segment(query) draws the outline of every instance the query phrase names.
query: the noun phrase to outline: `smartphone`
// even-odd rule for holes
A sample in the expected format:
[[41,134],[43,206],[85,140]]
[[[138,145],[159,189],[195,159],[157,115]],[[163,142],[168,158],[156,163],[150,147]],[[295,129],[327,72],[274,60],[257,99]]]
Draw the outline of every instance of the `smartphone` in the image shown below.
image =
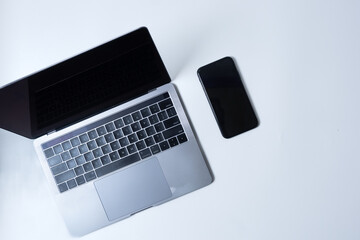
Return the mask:
[[230,138],[237,135],[257,127],[259,123],[249,98],[247,94],[241,77],[234,61],[231,57],[225,57],[221,59],[204,66],[198,69],[197,73],[216,119],[217,123],[224,138]]

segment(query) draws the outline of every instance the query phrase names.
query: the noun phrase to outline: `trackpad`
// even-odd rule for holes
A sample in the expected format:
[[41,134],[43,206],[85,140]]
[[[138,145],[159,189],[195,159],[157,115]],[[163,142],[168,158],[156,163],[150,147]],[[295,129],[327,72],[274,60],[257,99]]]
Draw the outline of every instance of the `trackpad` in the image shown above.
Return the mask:
[[135,213],[151,206],[172,196],[171,191],[162,170],[156,157],[150,159],[135,165],[104,178],[94,183],[99,196],[108,218],[111,221]]

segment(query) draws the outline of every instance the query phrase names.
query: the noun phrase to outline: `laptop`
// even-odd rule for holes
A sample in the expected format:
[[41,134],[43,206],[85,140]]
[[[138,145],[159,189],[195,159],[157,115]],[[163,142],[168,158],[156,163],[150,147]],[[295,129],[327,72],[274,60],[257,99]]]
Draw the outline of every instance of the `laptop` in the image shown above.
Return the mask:
[[69,232],[75,236],[81,236],[131,216],[140,211],[166,202],[203,187],[211,183],[213,179],[185,113],[175,87],[170,82],[170,78],[147,28],[143,27],[125,35],[36,73],[23,78],[0,89],[0,127],[4,129],[34,140],[35,149],[49,184],[50,190],[59,208]]

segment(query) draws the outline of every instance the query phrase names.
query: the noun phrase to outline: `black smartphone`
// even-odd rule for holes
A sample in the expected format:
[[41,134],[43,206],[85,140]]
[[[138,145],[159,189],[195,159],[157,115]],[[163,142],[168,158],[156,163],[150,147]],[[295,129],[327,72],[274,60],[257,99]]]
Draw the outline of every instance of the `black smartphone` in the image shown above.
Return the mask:
[[204,66],[198,69],[198,75],[208,99],[223,137],[229,138],[257,127],[258,125],[258,120],[255,113],[244,86],[241,77],[234,61],[231,57],[225,57],[221,59]]

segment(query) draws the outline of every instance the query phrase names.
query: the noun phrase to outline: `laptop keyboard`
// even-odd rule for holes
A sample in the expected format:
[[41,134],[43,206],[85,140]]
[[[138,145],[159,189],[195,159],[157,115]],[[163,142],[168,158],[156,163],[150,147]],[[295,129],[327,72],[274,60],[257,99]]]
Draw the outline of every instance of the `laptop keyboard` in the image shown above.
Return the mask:
[[183,143],[188,140],[168,93],[160,95],[101,120],[51,141],[43,144],[42,148],[58,188],[61,193],[103,176],[135,162],[136,162]]

